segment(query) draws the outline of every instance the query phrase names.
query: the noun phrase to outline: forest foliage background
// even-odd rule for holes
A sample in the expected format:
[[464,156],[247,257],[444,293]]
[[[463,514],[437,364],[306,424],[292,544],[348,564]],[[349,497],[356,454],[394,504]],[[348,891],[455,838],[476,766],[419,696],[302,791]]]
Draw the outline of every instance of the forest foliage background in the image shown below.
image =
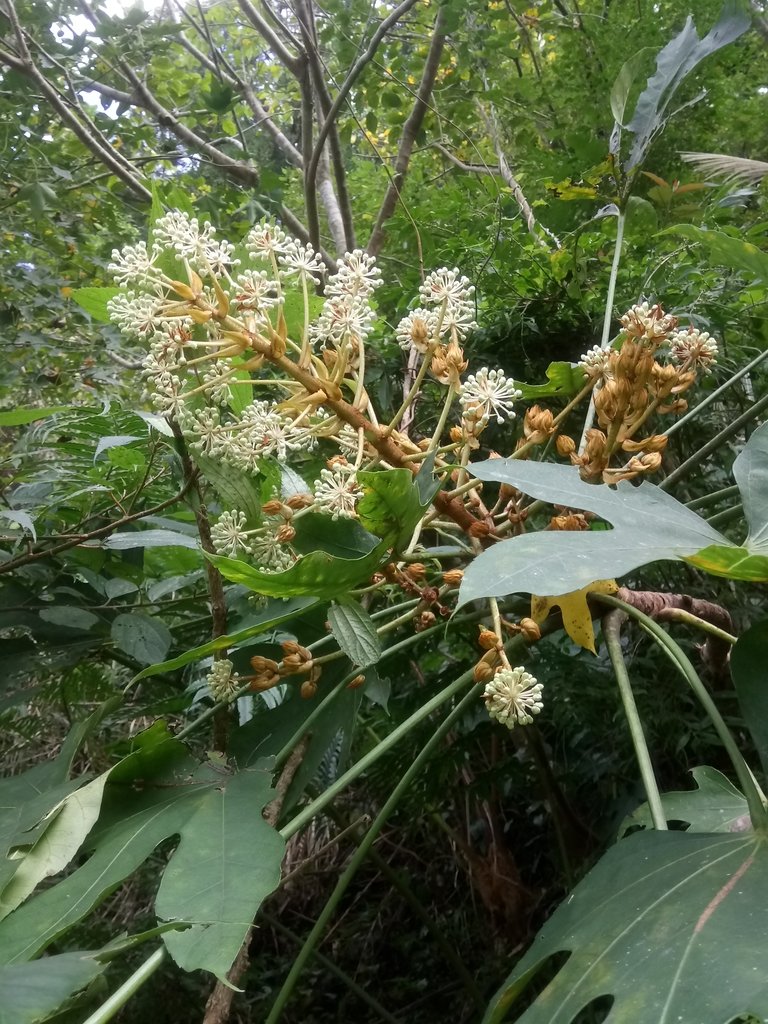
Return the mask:
[[[327,610],[293,602],[276,625],[243,585],[226,583],[224,629],[198,545],[193,490],[169,428],[159,430],[141,379],[142,344],[123,337],[85,290],[111,286],[112,250],[139,241],[163,209],[186,209],[236,243],[266,216],[321,252],[329,268],[357,246],[376,256],[383,276],[364,386],[388,420],[416,370],[393,336],[431,269],[457,266],[474,287],[476,328],[464,348],[472,369],[498,365],[536,401],[567,404],[547,368],[572,364],[601,339],[620,211],[624,241],[614,280],[613,320],[644,299],[719,339],[718,363],[696,382],[694,406],[752,362],[751,372],[677,432],[664,457],[662,477],[692,463],[673,491],[737,544],[746,530],[730,472],[764,410],[768,232],[761,170],[725,179],[680,156],[703,151],[759,161],[768,158],[768,12],[765,5],[676,0],[456,0],[371,4],[370,0],[166,2],[147,10],[107,3],[0,0],[0,263],[2,507],[0,751],[8,780],[57,762],[79,779],[99,777],[165,721],[176,734],[203,713],[219,725],[191,735],[189,749],[210,774],[226,728],[239,729],[230,754],[243,757],[258,696],[241,698],[227,727],[204,691],[209,663],[182,658],[217,635],[252,630],[231,656],[242,674],[252,654],[274,656],[281,642],[323,637]],[[556,628],[525,656],[550,698],[525,739],[492,723],[479,703],[451,725],[356,873],[321,947],[286,994],[285,1020],[323,1024],[368,1014],[386,1020],[475,1020],[556,906],[613,842],[622,823],[646,798],[605,645],[594,656]],[[477,616],[427,624],[418,648],[405,643],[330,715],[318,717],[276,824],[288,821],[421,713],[425,728],[408,731],[289,841],[281,886],[263,905],[240,995],[221,1017],[209,1001],[204,1019],[278,1020],[274,1002],[304,941],[365,832],[438,725],[428,701],[478,661]],[[108,967],[53,1019],[82,1021],[145,962],[147,941],[157,943],[155,892],[174,845],[172,828],[85,919],[54,935],[49,954],[116,946]],[[668,669],[663,652],[638,631],[625,636],[624,649],[660,790],[690,790],[690,768],[706,765],[736,781],[716,726]],[[651,133],[642,163],[628,177],[611,143],[617,105],[633,110],[663,48],[683,31],[691,13],[702,38],[721,17],[744,18],[744,31],[675,82],[674,117]],[[760,619],[762,583],[725,581],[690,564],[664,562],[621,580],[639,591],[680,593],[729,608],[736,637]],[[121,1012],[124,1021],[201,1019],[212,988],[210,972],[181,973],[168,958]],[[766,753],[748,725],[726,668],[702,673],[720,712],[749,756]],[[441,386],[426,379],[412,436],[429,439],[441,422]],[[516,420],[490,425],[486,447],[509,455],[522,434],[523,413]],[[227,484],[210,464],[201,501],[220,513]],[[691,661],[701,663],[696,635],[671,626]],[[123,691],[142,670],[176,658],[180,663]],[[316,457],[299,452],[291,469],[311,480]],[[573,1021],[603,1021],[607,1008],[597,1000]],[[529,599],[516,597],[508,610],[525,618]],[[134,517],[142,519],[143,546],[133,546]]]

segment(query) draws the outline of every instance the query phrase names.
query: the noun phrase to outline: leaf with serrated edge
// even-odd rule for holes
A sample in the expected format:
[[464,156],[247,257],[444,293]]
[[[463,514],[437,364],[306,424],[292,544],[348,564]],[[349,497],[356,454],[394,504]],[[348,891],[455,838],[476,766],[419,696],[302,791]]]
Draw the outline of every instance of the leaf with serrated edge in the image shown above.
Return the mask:
[[328,611],[328,619],[334,636],[340,648],[357,667],[366,668],[376,663],[380,659],[382,651],[380,639],[375,626],[367,612],[357,602],[332,603]]

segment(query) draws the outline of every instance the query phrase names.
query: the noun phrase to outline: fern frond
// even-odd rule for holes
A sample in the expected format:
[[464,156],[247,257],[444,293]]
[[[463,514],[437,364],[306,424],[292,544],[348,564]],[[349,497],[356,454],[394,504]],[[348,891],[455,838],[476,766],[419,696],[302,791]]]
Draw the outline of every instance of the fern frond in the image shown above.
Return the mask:
[[722,154],[691,152],[684,152],[680,154],[683,160],[691,164],[699,171],[704,174],[721,176],[728,180],[751,184],[758,184],[768,173],[768,162],[736,157]]

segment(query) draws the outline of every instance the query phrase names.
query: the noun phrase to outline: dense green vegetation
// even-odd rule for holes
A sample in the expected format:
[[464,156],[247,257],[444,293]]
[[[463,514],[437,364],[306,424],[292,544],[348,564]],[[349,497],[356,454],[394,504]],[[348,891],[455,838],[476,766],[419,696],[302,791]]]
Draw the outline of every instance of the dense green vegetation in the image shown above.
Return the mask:
[[766,382],[768,9],[756,0],[546,0],[528,7],[511,0],[166,3],[147,10],[118,3],[6,1],[0,8],[1,319],[5,341],[0,390],[0,767],[0,1022],[267,1021],[485,1021],[725,1024],[768,1018],[764,973],[768,718],[763,679],[768,637],[761,598],[768,575],[768,442]]

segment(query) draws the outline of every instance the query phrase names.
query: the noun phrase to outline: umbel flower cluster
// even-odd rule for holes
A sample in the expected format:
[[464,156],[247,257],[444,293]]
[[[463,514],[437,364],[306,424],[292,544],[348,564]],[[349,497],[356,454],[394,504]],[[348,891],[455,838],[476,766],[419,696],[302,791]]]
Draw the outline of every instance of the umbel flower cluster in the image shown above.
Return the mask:
[[[149,244],[130,245],[114,252],[110,269],[123,291],[108,303],[110,316],[126,335],[147,343],[143,370],[147,396],[158,413],[176,420],[196,457],[216,460],[247,474],[259,474],[266,458],[284,462],[294,453],[315,453],[326,460],[309,491],[267,504],[263,518],[255,524],[240,509],[224,509],[211,531],[218,552],[248,559],[263,571],[282,572],[294,562],[295,520],[309,510],[338,518],[353,518],[362,492],[357,476],[361,468],[398,466],[406,456],[423,457],[423,448],[397,432],[402,413],[386,426],[380,424],[365,386],[366,349],[376,317],[373,298],[382,278],[373,258],[359,250],[347,254],[330,275],[320,255],[267,220],[255,226],[240,245],[216,238],[215,228],[177,210],[156,221]],[[460,444],[468,457],[488,423],[511,419],[517,390],[501,369],[484,368],[462,380],[467,367],[461,343],[474,325],[474,288],[457,270],[442,268],[428,275],[420,288],[419,305],[396,325],[395,336],[402,348],[416,351],[422,364],[409,401],[415,398],[427,373],[446,388],[444,410],[434,443],[438,444],[451,407],[458,403]],[[323,283],[322,305],[314,292]]]

